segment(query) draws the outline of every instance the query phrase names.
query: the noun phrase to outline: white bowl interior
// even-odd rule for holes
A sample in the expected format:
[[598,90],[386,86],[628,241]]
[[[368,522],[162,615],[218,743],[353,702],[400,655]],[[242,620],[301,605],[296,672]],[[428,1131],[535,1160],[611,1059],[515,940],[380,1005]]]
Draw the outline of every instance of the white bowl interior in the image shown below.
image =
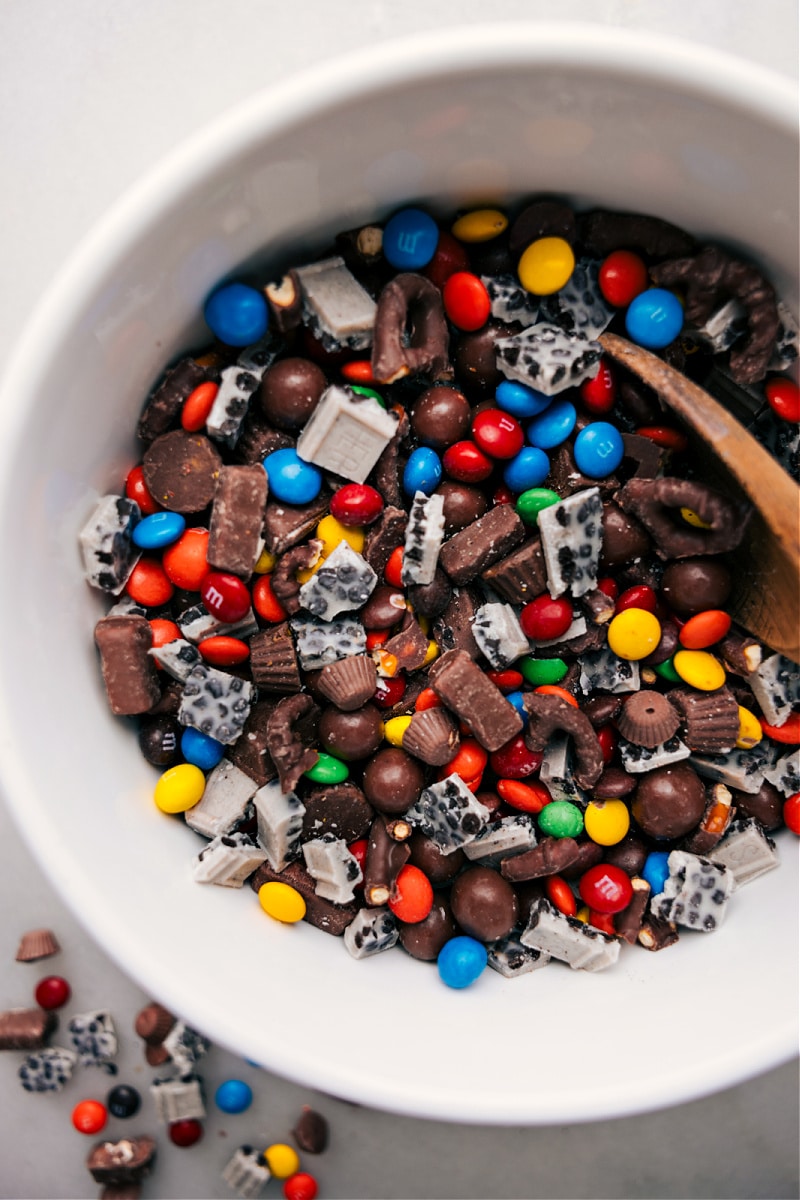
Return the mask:
[[47,874],[97,939],[145,987],[216,1040],[294,1079],[379,1107],[431,1117],[510,1123],[585,1120],[681,1101],[744,1078],[789,1057],[797,1041],[796,855],[791,840],[780,840],[784,866],[736,895],[726,924],[714,937],[687,936],[669,953],[628,952],[615,970],[596,976],[556,967],[510,982],[490,973],[463,994],[442,987],[435,969],[396,953],[360,964],[311,927],[279,927],[261,912],[252,893],[197,886],[189,876],[199,839],[180,822],[160,815],[151,800],[156,773],[141,757],[131,727],[108,714],[92,641],[93,626],[105,605],[84,583],[75,538],[97,495],[120,489],[138,451],[131,434],[144,397],[165,364],[202,337],[198,313],[209,288],[247,263],[272,260],[289,243],[311,257],[329,234],[416,198],[447,206],[545,192],[665,217],[702,234],[754,249],[782,289],[797,294],[796,150],[791,95],[767,75],[704,51],[574,26],[486,30],[376,49],[255,99],[184,148],[121,204],[57,280],[12,363],[2,397],[5,434],[0,452],[0,522],[6,584],[0,591],[0,754],[6,797]]

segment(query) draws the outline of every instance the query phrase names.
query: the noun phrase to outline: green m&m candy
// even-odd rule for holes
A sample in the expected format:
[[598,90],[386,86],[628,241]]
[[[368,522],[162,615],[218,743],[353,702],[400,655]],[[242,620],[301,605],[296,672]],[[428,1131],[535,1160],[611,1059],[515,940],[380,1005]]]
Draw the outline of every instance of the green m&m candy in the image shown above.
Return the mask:
[[561,501],[561,497],[556,492],[546,488],[538,487],[529,489],[521,493],[516,502],[516,511],[525,524],[536,525],[538,513],[544,509]]
[[526,657],[517,663],[517,667],[527,681],[534,686],[550,685],[559,683],[566,675],[568,670],[567,664],[560,658],[553,658],[539,659],[531,657]]
[[317,763],[304,773],[305,777],[317,783],[326,784],[341,783],[349,778],[349,769],[346,763],[327,753],[320,752]]
[[576,837],[582,832],[584,824],[582,813],[576,805],[568,801],[553,801],[543,808],[538,817],[538,824],[541,831],[546,835],[558,838]]

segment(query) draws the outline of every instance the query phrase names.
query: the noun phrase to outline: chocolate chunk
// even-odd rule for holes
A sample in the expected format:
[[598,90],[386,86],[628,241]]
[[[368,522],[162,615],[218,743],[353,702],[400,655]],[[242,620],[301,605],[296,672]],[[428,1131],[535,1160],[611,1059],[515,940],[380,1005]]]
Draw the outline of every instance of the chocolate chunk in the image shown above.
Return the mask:
[[445,480],[435,490],[433,494],[444,496],[443,514],[445,522],[445,532],[448,536],[465,528],[483,516],[488,510],[489,506],[487,498],[479,488],[450,480]]
[[671,287],[677,285],[685,287],[685,320],[701,326],[723,301],[734,297],[744,307],[747,319],[747,334],[742,344],[735,344],[730,356],[730,370],[735,381],[741,384],[753,384],[763,379],[773,353],[780,326],[780,319],[774,290],[757,268],[731,256],[719,246],[705,246],[693,257],[679,257],[654,267],[650,274],[657,286]]
[[99,1183],[125,1185],[137,1182],[150,1172],[156,1153],[156,1144],[154,1139],[147,1135],[122,1139],[118,1142],[104,1141],[94,1146],[87,1159],[87,1167],[94,1180]]
[[279,555],[304,540],[316,527],[321,519],[329,512],[330,492],[324,488],[319,496],[307,505],[286,505],[281,502],[268,501],[265,512],[263,533],[266,549],[271,553]]
[[596,865],[606,857],[604,853],[604,848],[589,840],[577,842],[577,856],[561,870],[562,877],[569,881],[580,879],[583,874],[592,867]]
[[652,951],[659,951],[676,943],[679,938],[676,926],[671,922],[651,913],[644,918],[638,934],[638,942],[646,949]]
[[525,527],[521,519],[511,505],[500,504],[482,517],[451,537],[442,547],[439,558],[440,564],[452,581],[457,584],[465,584],[475,579],[484,571],[505,557],[525,537]]
[[640,828],[652,837],[659,839],[673,839],[689,833],[701,820],[706,804],[705,788],[699,776],[688,764],[681,762],[649,771],[642,778],[637,787],[632,804],[632,814]]
[[378,519],[368,530],[365,537],[363,556],[378,576],[382,575],[385,568],[394,549],[403,544],[408,518],[404,509],[387,505]]
[[303,842],[329,833],[349,844],[365,836],[374,817],[374,812],[363,791],[353,783],[347,782],[339,784],[319,787],[310,790],[303,800],[304,812],[302,830]]
[[408,415],[400,405],[395,405],[392,410],[398,418],[396,429],[378,458],[374,468],[374,484],[388,506],[402,506],[404,497],[402,486],[400,463],[400,455],[401,447],[408,437],[410,426]]
[[22,934],[15,958],[19,962],[33,962],[52,956],[60,952],[60,946],[54,934],[48,929],[35,929]]
[[572,737],[575,751],[576,763],[573,773],[576,784],[582,788],[590,788],[598,781],[603,769],[603,754],[597,735],[588,717],[581,711],[557,696],[524,693],[523,702],[530,719],[525,735],[526,745],[535,752],[543,751],[554,732],[561,731]]
[[318,365],[305,358],[289,357],[278,361],[268,368],[262,379],[260,393],[261,406],[268,420],[280,429],[295,431],[303,427],[315,410],[320,399],[329,383]]
[[277,699],[260,699],[253,705],[239,738],[228,750],[227,755],[230,761],[261,787],[276,777],[277,771],[267,748],[267,724],[278,702]]
[[513,604],[524,604],[545,592],[547,588],[547,574],[540,539],[536,538],[523,545],[482,572],[482,579],[504,599]]
[[463,392],[453,386],[436,385],[423,392],[415,402],[411,412],[411,427],[421,443],[437,449],[443,449],[468,436],[471,419],[471,407]]
[[723,783],[715,783],[707,786],[707,799],[704,814],[696,829],[682,842],[681,849],[697,855],[707,855],[719,842],[730,826],[734,811],[732,805],[732,793]]
[[220,469],[210,520],[207,556],[209,564],[219,570],[249,578],[258,557],[267,495],[267,474],[260,465],[248,466],[224,466]]
[[287,621],[259,632],[250,639],[250,666],[253,680],[260,690],[284,694],[292,694],[300,691],[301,683],[296,653],[289,626]]
[[621,768],[611,766],[605,768],[598,780],[591,790],[593,800],[600,800],[616,798],[622,798],[632,792],[636,786],[636,779]]
[[303,920],[315,927],[334,936],[342,936],[346,928],[355,919],[359,906],[354,902],[338,905],[316,895],[314,879],[299,861],[289,863],[282,872],[276,872],[265,862],[250,878],[250,885],[256,893],[266,882],[278,882],[285,883],[299,892],[306,904],[306,911]]
[[403,735],[403,749],[427,764],[442,766],[449,762],[455,755],[461,742],[457,724],[447,711],[441,708],[433,708],[415,713]]
[[474,736],[483,747],[491,752],[500,748],[522,729],[522,720],[515,708],[508,702],[500,691],[463,650],[454,650],[447,653],[434,663],[429,675],[430,684],[448,708],[469,725]]
[[783,796],[773,784],[765,779],[757,793],[748,793],[735,789],[731,789],[732,800],[738,815],[755,818],[768,832],[781,828],[783,822]]
[[680,725],[680,718],[667,697],[652,690],[642,689],[625,700],[623,707],[616,720],[618,730],[625,739],[634,744],[652,749],[672,737],[677,731]]
[[550,471],[543,485],[556,492],[563,498],[592,487],[597,488],[604,499],[609,499],[621,484],[615,474],[606,475],[601,479],[594,479],[582,473],[576,465],[571,448],[568,444],[563,444],[551,454]]
[[711,692],[699,692],[692,688],[671,688],[667,700],[683,719],[684,727],[683,739],[692,751],[704,753],[719,753],[733,749],[739,737],[739,706],[733,694],[726,686]]
[[388,747],[377,752],[364,767],[363,786],[366,797],[375,808],[386,814],[402,814],[418,800],[425,783],[424,771],[411,755],[404,750],[396,747]]
[[326,1118],[320,1113],[307,1106],[303,1106],[301,1113],[292,1131],[292,1135],[299,1149],[310,1154],[321,1154],[327,1149],[329,1138],[329,1127]]
[[34,1050],[43,1048],[59,1022],[55,1013],[38,1008],[32,1009],[13,1009],[0,1013],[0,1050]]
[[727,671],[746,677],[756,670],[761,664],[763,657],[763,649],[760,643],[750,635],[740,633],[734,630],[724,637],[716,646],[716,652],[721,659]]
[[311,539],[308,543],[294,547],[280,555],[272,572],[271,581],[273,593],[288,615],[295,615],[300,609],[300,584],[296,577],[297,570],[306,570],[316,565],[319,561],[324,543],[318,539]]
[[160,698],[160,687],[156,667],[148,652],[152,644],[152,630],[146,617],[134,616],[109,616],[97,621],[94,632],[94,638],[100,653],[102,675],[111,711],[116,715],[132,715],[146,713]]
[[591,254],[604,257],[614,250],[622,248],[641,252],[649,258],[658,260],[691,253],[695,245],[695,239],[682,229],[662,219],[644,214],[597,210],[580,216],[580,240],[585,249]]
[[[699,555],[724,553],[735,549],[741,541],[753,509],[747,502],[734,502],[703,483],[671,477],[656,479],[630,479],[616,496],[619,506],[642,522],[654,539],[656,552],[664,559],[683,558]],[[708,528],[699,528],[685,523],[677,524],[675,518],[680,519],[679,510],[685,506],[696,513]]]
[[428,639],[418,622],[411,613],[407,612],[403,620],[401,630],[386,642],[382,648],[384,654],[393,656],[396,660],[396,671],[412,672],[420,668],[425,662],[428,652]]
[[303,774],[315,765],[319,757],[318,752],[305,746],[295,727],[300,721],[318,712],[311,698],[306,695],[293,695],[279,701],[267,722],[266,740],[268,750],[278,772],[281,787],[284,794],[293,791]]
[[620,712],[623,702],[621,696],[603,695],[597,695],[588,700],[581,706],[584,713],[589,719],[593,726],[597,729],[613,720]]
[[428,618],[436,618],[444,613],[451,599],[453,592],[450,582],[442,570],[437,565],[433,580],[429,584],[412,585],[407,590],[408,599],[414,612]]
[[368,703],[355,710],[342,711],[334,706],[325,709],[320,719],[318,733],[320,743],[324,749],[345,762],[354,762],[371,756],[383,742],[383,725],[380,713],[376,706]]
[[614,925],[617,935],[631,945],[636,943],[641,929],[651,892],[650,884],[644,879],[639,876],[634,876],[631,880],[633,895],[627,907],[615,916]]
[[459,335],[454,354],[456,378],[468,396],[477,400],[493,395],[499,385],[505,378],[497,363],[497,342],[513,335],[520,327],[490,319],[479,331]]
[[546,837],[540,841],[538,845],[528,851],[503,859],[500,865],[501,874],[504,879],[514,882],[522,882],[561,873],[580,857],[581,852],[577,842],[573,838],[565,837],[560,838]]
[[183,513],[197,513],[206,508],[214,498],[222,463],[220,455],[208,437],[200,433],[186,433],[181,429],[160,436],[150,446],[143,456],[143,470],[145,482],[154,499],[168,510]]
[[622,433],[624,451],[623,466],[629,469],[628,473],[637,478],[654,478],[665,473],[669,461],[670,451],[660,446],[651,438],[629,433]]
[[264,294],[268,303],[275,328],[281,333],[290,333],[301,325],[303,314],[303,297],[299,279],[296,270],[292,269],[283,276],[266,284],[264,288]]
[[[413,958],[423,961],[435,961],[445,943],[457,935],[459,931],[453,917],[450,905],[444,896],[436,895],[428,916],[421,921],[413,924],[398,922],[400,944]],[[446,857],[454,858],[455,854]]]
[[232,458],[237,462],[244,465],[261,465],[265,457],[275,451],[295,446],[295,439],[290,435],[276,429],[268,423],[256,405],[250,405],[241,424],[239,435],[231,454]]
[[668,564],[663,574],[661,588],[664,597],[672,610],[683,619],[703,610],[723,608],[731,592],[732,582],[731,572],[725,564],[714,559],[698,557]]
[[448,353],[449,339],[440,290],[434,284],[420,275],[402,272],[385,286],[379,298],[375,320],[372,353],[372,373],[377,382],[390,383],[409,374],[426,373],[435,380],[452,376]]
[[374,662],[368,655],[356,655],[324,666],[317,682],[318,692],[344,712],[351,712],[359,708],[373,697],[377,684],[377,674]]
[[456,878],[451,891],[450,900],[453,917],[464,933],[480,941],[495,941],[509,934],[515,926],[519,915],[518,900],[511,885],[497,872],[486,866],[477,865],[470,867]]
[[364,896],[368,906],[380,906],[397,897],[396,882],[398,874],[410,857],[410,845],[406,842],[398,842],[389,835],[383,816],[378,814],[370,828],[364,867]]
[[188,357],[166,372],[165,376],[148,398],[137,427],[137,435],[141,440],[149,442],[166,432],[177,416],[184,402],[193,391],[209,378],[206,369]]
[[482,656],[473,634],[472,625],[479,606],[476,594],[466,588],[453,590],[451,598],[443,613],[434,623],[433,630],[434,639],[441,653],[453,650],[461,650],[468,654],[470,658],[477,659]]
[[511,225],[509,231],[509,250],[517,258],[535,241],[544,237],[558,237],[573,245],[577,238],[577,226],[575,214],[569,206],[560,201],[543,199],[526,206]]

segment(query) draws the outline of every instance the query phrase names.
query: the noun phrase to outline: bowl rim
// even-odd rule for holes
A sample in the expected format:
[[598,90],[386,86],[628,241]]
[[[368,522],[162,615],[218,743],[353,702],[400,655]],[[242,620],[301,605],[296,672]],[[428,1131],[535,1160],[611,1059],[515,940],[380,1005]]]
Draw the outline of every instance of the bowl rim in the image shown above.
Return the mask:
[[[32,312],[0,382],[0,408],[7,426],[0,442],[0,509],[8,502],[3,481],[25,414],[18,398],[36,390],[41,371],[40,346],[63,336],[75,307],[83,307],[110,265],[138,243],[161,211],[189,192],[193,184],[257,141],[288,130],[322,110],[436,75],[461,76],[500,66],[560,65],[667,85],[752,114],[784,131],[796,130],[797,91],[791,80],[721,51],[671,37],[584,23],[511,22],[501,25],[473,25],[457,30],[442,28],[365,47],[297,73],[237,103],[169,150],[120,196],[71,253]],[[16,825],[55,890],[95,940],[124,973],[177,1008],[201,1028],[215,1024],[204,1020],[202,997],[194,996],[189,1006],[175,985],[160,978],[150,959],[134,950],[108,910],[86,905],[86,886],[52,835],[42,800],[28,791],[23,770],[0,719],[0,791]],[[466,1122],[530,1124],[597,1120],[597,1109],[579,1101],[566,1110],[547,1108],[532,1094],[530,1110],[520,1109],[518,1097],[508,1108],[481,1112],[479,1096],[466,1096],[448,1112],[433,1113],[413,1094],[387,1097],[378,1085],[370,1094],[341,1077],[292,1070],[291,1046],[267,1065],[273,1071],[330,1093],[410,1115],[437,1116]],[[757,1050],[736,1055],[722,1064],[712,1081],[672,1079],[653,1098],[645,1079],[637,1095],[611,1096],[602,1116],[617,1116],[670,1105],[734,1084],[790,1059],[798,1051],[794,1033],[784,1029],[760,1041]],[[0,714],[7,702],[0,696]]]

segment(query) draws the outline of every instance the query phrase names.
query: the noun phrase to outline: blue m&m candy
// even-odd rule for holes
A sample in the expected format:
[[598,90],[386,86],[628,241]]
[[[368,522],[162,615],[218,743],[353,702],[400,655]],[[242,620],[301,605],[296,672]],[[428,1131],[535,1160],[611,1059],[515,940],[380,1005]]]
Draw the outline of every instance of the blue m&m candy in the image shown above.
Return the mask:
[[437,964],[440,977],[447,986],[456,989],[462,989],[475,982],[487,965],[488,959],[486,948],[477,940],[467,936],[458,936],[445,943],[438,957]]
[[550,471],[550,462],[546,453],[538,447],[530,446],[522,449],[506,466],[503,473],[504,483],[515,493],[521,493],[531,488],[536,487],[543,483]]
[[316,467],[300,458],[295,449],[288,447],[273,452],[265,457],[262,464],[268,476],[270,495],[275,498],[286,503],[299,505],[309,503],[316,498],[322,488],[322,474]]
[[624,453],[624,445],[622,437],[617,427],[608,422],[599,421],[588,424],[577,435],[574,442],[573,454],[577,467],[583,474],[595,479],[602,479],[612,474],[621,464]]
[[419,447],[413,451],[409,457],[404,470],[403,479],[403,489],[410,498],[419,490],[429,496],[440,482],[442,477],[442,464],[439,455],[433,450],[427,447]]
[[391,216],[384,229],[382,244],[383,253],[388,262],[398,270],[415,271],[427,265],[434,256],[439,240],[439,229],[432,217],[422,210],[415,208],[406,208]]
[[513,691],[515,692],[506,693],[505,698],[517,711],[522,719],[525,726],[529,723],[529,715],[524,705],[524,693],[521,691]]
[[668,863],[669,853],[665,851],[654,851],[649,854],[642,869],[642,876],[650,886],[652,896],[660,894],[663,890],[669,874],[669,867]]
[[252,1103],[253,1095],[250,1086],[244,1081],[237,1079],[228,1079],[219,1085],[215,1093],[215,1102],[218,1108],[227,1113],[236,1114],[245,1111]]
[[547,409],[527,426],[527,436],[532,445],[544,450],[555,448],[565,441],[572,432],[577,420],[577,413],[574,405],[566,400],[554,400]]
[[269,324],[269,312],[266,299],[260,291],[240,283],[231,283],[218,288],[206,301],[203,315],[213,335],[228,346],[249,346],[264,337]]
[[506,380],[498,385],[495,395],[497,406],[519,419],[524,419],[535,416],[544,411],[552,403],[552,397],[539,392],[517,381]]
[[225,747],[222,743],[192,727],[186,727],[181,736],[181,752],[185,760],[204,771],[211,770],[220,763],[225,751]]
[[143,518],[135,527],[132,534],[132,539],[135,545],[142,549],[149,550],[156,550],[169,545],[178,540],[187,525],[185,519],[180,513],[169,511],[164,511],[151,514]]
[[676,296],[668,290],[659,288],[650,288],[636,296],[628,307],[625,318],[626,328],[631,340],[647,349],[661,349],[673,342],[682,329],[684,316],[682,307]]

